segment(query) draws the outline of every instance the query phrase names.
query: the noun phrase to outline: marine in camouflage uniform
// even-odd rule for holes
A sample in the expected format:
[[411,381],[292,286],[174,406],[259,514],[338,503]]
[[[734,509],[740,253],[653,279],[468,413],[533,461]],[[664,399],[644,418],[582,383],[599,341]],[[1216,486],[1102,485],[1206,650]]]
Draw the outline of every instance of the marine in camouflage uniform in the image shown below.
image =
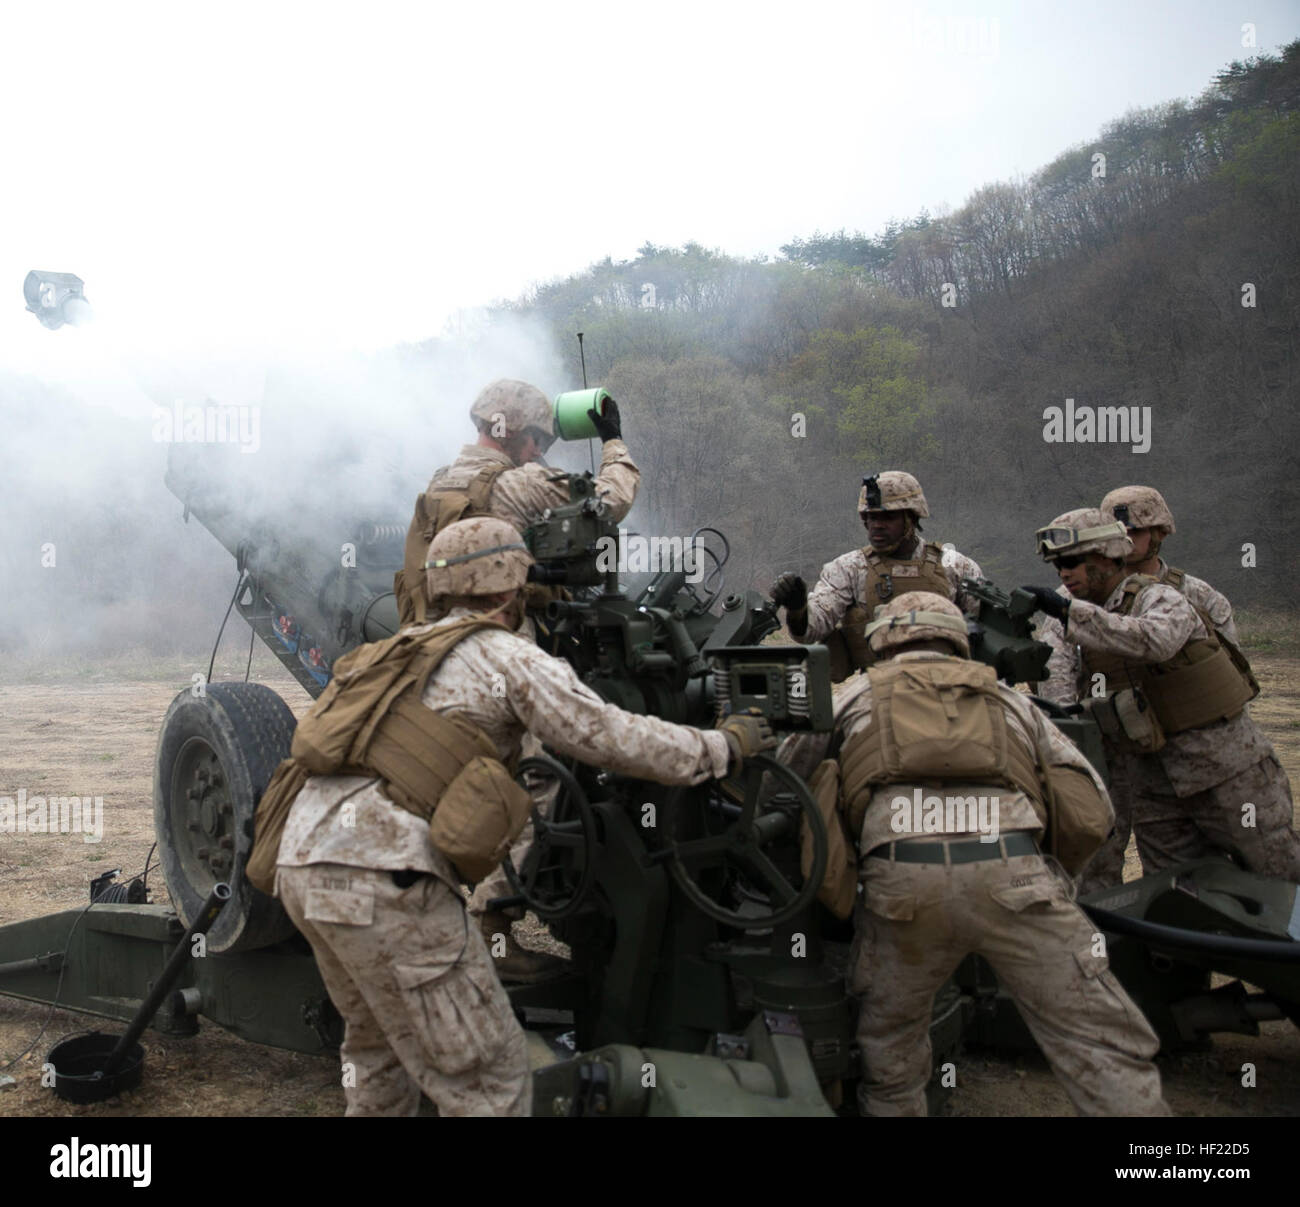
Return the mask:
[[[1039,811],[1022,785],[1033,784],[1037,760],[1085,777],[1105,808],[1105,789],[1086,759],[1024,695],[995,680],[991,669],[970,663],[964,616],[955,605],[934,594],[915,592],[893,598],[867,631],[878,662],[837,694],[833,735],[798,735],[781,746],[780,757],[806,778],[836,746],[842,783],[840,798],[858,842],[861,895],[857,906],[849,990],[862,1000],[857,1033],[863,1062],[862,1107],[869,1115],[924,1115],[932,1061],[929,1030],[935,994],[969,953],[989,960],[1080,1115],[1168,1115],[1153,1058],[1158,1038],[1111,972],[1094,926],[1074,903],[1071,879],[1037,847],[1044,831]],[[873,775],[860,772],[884,746],[886,724],[872,700],[895,674],[912,679],[937,670],[995,692],[1003,710],[1011,766],[1022,769],[996,782],[955,779],[944,770],[955,756],[932,731],[935,766],[924,775]],[[973,798],[995,791],[997,843],[980,841],[973,815],[944,817],[938,830],[922,829],[918,810],[897,808],[937,789],[942,793]],[[964,690],[946,685],[939,694]]]
[[[375,776],[337,775],[309,777],[291,806],[279,846],[276,890],[292,919],[311,944],[330,997],[347,1024],[342,1050],[348,1115],[414,1115],[422,1090],[444,1115],[525,1115],[530,1111],[531,1083],[524,1037],[478,927],[470,924],[454,867],[431,843],[428,822],[394,805]],[[501,622],[466,635],[446,654],[421,695],[425,708],[473,723],[507,764],[517,759],[526,732],[546,742],[559,752],[628,775],[684,786],[724,775],[745,757],[775,744],[770,731],[758,717],[729,718],[718,731],[703,731],[621,711],[580,682],[567,663],[551,657],[509,628],[522,618],[521,591],[530,560],[519,534],[498,520],[476,519],[450,525],[430,544],[430,560],[467,558],[430,572],[431,595],[450,606],[425,632],[483,615]]]
[[1126,557],[1126,567],[1129,573],[1146,575],[1173,587],[1183,593],[1194,607],[1209,616],[1218,634],[1239,646],[1231,605],[1227,598],[1204,580],[1168,564],[1160,555],[1163,542],[1176,532],[1174,517],[1159,491],[1147,486],[1126,486],[1111,491],[1103,498],[1100,509],[1107,520],[1117,520],[1124,524],[1135,549]]
[[[500,379],[484,388],[469,411],[479,433],[477,443],[464,446],[454,463],[435,471],[427,489],[417,500],[405,547],[404,566],[394,580],[402,624],[413,624],[431,618],[425,594],[424,560],[430,541],[446,524],[476,515],[493,515],[522,531],[541,519],[544,511],[569,503],[567,474],[547,468],[538,460],[555,439],[552,403],[539,389],[523,381]],[[534,980],[556,971],[560,964],[553,958],[526,951],[515,942],[511,929],[521,911],[488,911],[488,902],[513,895],[503,872],[482,882],[471,897],[471,908],[488,938],[503,936],[507,948],[499,966],[508,979]],[[616,403],[610,400],[603,415],[589,411],[602,439],[602,462],[594,487],[615,521],[624,518],[634,502],[641,476],[621,437],[621,421]],[[521,859],[533,840],[531,822],[516,842],[515,861]],[[532,636],[532,617],[528,618],[524,632]]]
[[[1127,486],[1110,491],[1102,500],[1100,509],[1105,520],[1124,523],[1133,548],[1124,561],[1128,573],[1148,576],[1181,592],[1199,613],[1209,617],[1217,634],[1235,645],[1239,644],[1230,601],[1204,580],[1169,565],[1160,555],[1162,542],[1176,531],[1174,518],[1160,492],[1147,486]],[[1124,857],[1132,830],[1133,809],[1139,808],[1129,785],[1118,782],[1111,788],[1116,814],[1116,829],[1111,839],[1098,853],[1088,871],[1083,891],[1090,892],[1122,883]],[[1149,806],[1140,810],[1149,814],[1152,810]]]
[[[464,445],[453,464],[436,470],[425,492],[418,498],[406,541],[404,565],[395,582],[401,622],[407,624],[427,619],[423,564],[430,541],[445,524],[476,515],[492,515],[523,531],[541,519],[544,512],[570,502],[566,473],[545,467],[539,459],[556,437],[551,401],[537,388],[519,380],[501,379],[484,388],[469,411],[479,433],[477,443]],[[613,521],[623,520],[635,499],[641,475],[621,437],[621,420],[616,404],[610,399],[604,415],[589,411],[602,439],[602,463],[595,482],[595,496],[603,500]]]
[[[1247,669],[1236,668],[1230,650],[1214,637],[1213,628],[1177,589],[1129,572],[1125,562],[1133,546],[1120,522],[1109,521],[1099,509],[1077,509],[1059,517],[1039,534],[1040,553],[1057,566],[1063,589],[1031,588],[1048,614],[1038,633],[1053,649],[1041,695],[1060,704],[1083,702],[1101,722],[1117,817],[1130,817],[1145,875],[1216,853],[1229,853],[1255,873],[1300,882],[1300,841],[1293,828],[1294,808],[1287,777],[1245,705],[1256,689]],[[1115,835],[1084,872],[1080,888],[1085,894],[1121,884],[1126,832],[1122,820]],[[1215,675],[1186,691],[1161,687],[1181,674],[1185,686],[1195,668]],[[1148,707],[1129,713],[1127,723],[1117,716],[1133,689]],[[1126,724],[1139,732],[1153,714],[1158,719],[1163,736],[1133,737]]]
[[979,564],[952,548],[922,540],[920,521],[931,514],[918,479],[903,471],[885,471],[863,480],[857,510],[869,536],[869,544],[843,555],[824,565],[817,583],[809,594],[803,579],[794,573],[781,574],[770,591],[774,603],[787,609],[786,624],[793,639],[806,645],[824,641],[830,650],[832,677],[837,683],[869,663],[870,655],[861,632],[876,608],[903,592],[922,590],[942,594],[975,616],[979,604],[965,596],[960,587],[961,579],[983,577]]

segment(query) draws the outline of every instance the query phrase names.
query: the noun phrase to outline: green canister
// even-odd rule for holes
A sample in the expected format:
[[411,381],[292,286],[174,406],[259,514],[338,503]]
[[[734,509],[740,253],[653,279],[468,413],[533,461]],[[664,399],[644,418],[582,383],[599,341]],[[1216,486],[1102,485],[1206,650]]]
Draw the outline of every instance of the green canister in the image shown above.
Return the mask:
[[587,412],[596,409],[603,418],[606,413],[606,403],[612,400],[608,391],[602,388],[590,388],[562,393],[556,397],[554,405],[554,419],[556,434],[562,440],[577,440],[597,437],[597,432]]

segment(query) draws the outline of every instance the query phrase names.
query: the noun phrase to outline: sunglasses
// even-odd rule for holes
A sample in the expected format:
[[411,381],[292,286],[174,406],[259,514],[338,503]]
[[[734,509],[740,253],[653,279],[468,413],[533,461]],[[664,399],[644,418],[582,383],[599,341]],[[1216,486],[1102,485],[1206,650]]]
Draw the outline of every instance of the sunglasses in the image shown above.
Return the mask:
[[1053,559],[1053,565],[1057,568],[1062,568],[1069,570],[1076,568],[1086,562],[1086,556],[1063,556]]

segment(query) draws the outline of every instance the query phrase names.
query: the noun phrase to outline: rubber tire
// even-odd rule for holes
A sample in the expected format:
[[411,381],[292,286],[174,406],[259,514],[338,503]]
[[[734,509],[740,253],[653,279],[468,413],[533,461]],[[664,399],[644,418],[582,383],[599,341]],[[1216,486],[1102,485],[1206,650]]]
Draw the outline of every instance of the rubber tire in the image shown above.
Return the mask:
[[232,895],[207,934],[207,949],[214,953],[245,951],[269,946],[291,937],[297,930],[278,901],[256,890],[242,875],[251,847],[251,822],[255,807],[278,764],[288,755],[297,719],[275,691],[256,683],[209,684],[199,697],[187,688],[174,698],[163,721],[155,759],[153,789],[155,828],[161,865],[174,908],[186,926],[191,925],[212,886],[191,883],[176,852],[170,794],[175,761],[183,744],[195,736],[204,740],[217,757],[227,785],[234,816],[235,856],[228,880]]

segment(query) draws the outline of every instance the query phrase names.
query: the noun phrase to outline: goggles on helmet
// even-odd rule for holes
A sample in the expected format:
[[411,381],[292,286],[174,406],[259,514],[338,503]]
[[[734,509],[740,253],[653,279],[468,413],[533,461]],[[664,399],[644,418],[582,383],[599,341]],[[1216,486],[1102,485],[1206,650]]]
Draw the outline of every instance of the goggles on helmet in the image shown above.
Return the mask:
[[1127,530],[1124,524],[1117,521],[1108,524],[1089,528],[1076,528],[1060,526],[1049,526],[1036,531],[1036,548],[1040,557],[1049,558],[1085,542],[1127,537]]

